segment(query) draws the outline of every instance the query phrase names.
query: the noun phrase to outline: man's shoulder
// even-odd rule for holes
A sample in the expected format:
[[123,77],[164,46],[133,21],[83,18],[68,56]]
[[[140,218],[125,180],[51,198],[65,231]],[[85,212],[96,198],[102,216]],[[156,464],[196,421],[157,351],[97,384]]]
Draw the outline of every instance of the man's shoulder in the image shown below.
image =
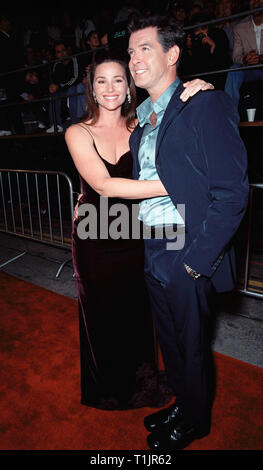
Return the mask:
[[239,22],[238,23],[234,25],[233,30],[234,33],[241,33],[247,31],[251,26],[251,17],[247,17],[246,20]]
[[136,140],[137,135],[139,132],[141,128],[140,128],[139,124],[137,124],[131,133],[130,138],[129,136],[129,140],[130,142],[134,140],[135,138]]
[[218,103],[231,102],[231,98],[222,90],[207,90],[205,91],[200,91],[189,100],[189,105],[194,107],[216,105],[216,103]]
[[238,120],[233,104],[232,98],[223,91],[221,90],[209,90],[205,91],[200,91],[190,99],[188,105],[184,107],[183,111],[180,113],[182,121],[186,122],[191,125],[200,126],[206,125],[207,120],[215,120],[222,119],[224,115],[226,118],[231,116],[231,119]]

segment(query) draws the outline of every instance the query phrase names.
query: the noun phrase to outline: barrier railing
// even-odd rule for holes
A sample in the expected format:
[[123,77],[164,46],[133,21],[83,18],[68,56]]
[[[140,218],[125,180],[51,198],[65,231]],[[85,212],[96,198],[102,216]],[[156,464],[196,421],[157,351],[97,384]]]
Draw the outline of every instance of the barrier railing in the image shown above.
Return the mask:
[[[58,247],[71,250],[71,237],[73,220],[74,202],[74,195],[72,183],[69,177],[63,172],[48,171],[16,170],[0,169],[0,231],[3,232]],[[4,266],[18,257],[15,257],[4,263],[0,267]],[[18,256],[22,256],[27,252],[24,252]]]
[[[67,175],[61,172],[54,172],[50,171],[0,170],[0,202],[2,199],[2,207],[0,204],[0,231],[10,233],[71,250],[71,231],[73,219],[73,194],[72,184]],[[263,184],[250,184],[250,198],[248,212],[248,230],[247,234],[244,276],[244,287],[237,290],[247,295],[263,299],[263,293],[251,291],[249,284],[249,277],[251,262],[251,234],[252,226],[253,198],[255,189],[263,189]],[[193,74],[186,78],[192,78],[241,70],[262,68],[262,64],[243,66],[237,69],[231,68]],[[238,14],[201,23],[200,26],[219,23],[223,21],[233,20],[262,11],[262,7],[245,11]],[[67,180],[69,194],[67,199],[69,204],[68,209],[70,216],[63,217],[67,205],[61,204],[60,184],[59,180],[60,176]],[[56,99],[61,99],[70,96],[66,94],[62,97],[45,97],[34,101],[34,103],[47,101],[53,105]],[[37,65],[27,68],[1,73],[0,77],[14,73],[39,68],[45,65]],[[20,105],[31,104],[24,101],[22,102],[1,104],[1,108]],[[49,177],[52,176],[56,179],[56,183],[51,186],[55,188],[51,199]],[[57,206],[50,201],[56,193],[58,195]],[[55,111],[53,111],[55,134],[57,130]],[[23,253],[4,263],[0,267],[23,255]],[[69,56],[74,57],[80,55],[89,54],[89,51]],[[31,198],[32,188],[34,188],[35,196],[33,203]],[[193,29],[195,24],[184,28],[186,31]],[[64,232],[64,222],[68,225],[66,230],[68,237]],[[39,181],[43,176],[45,181],[41,183],[41,190]],[[58,274],[68,261],[65,261],[59,270]],[[22,191],[20,178],[24,178]],[[14,189],[14,178],[16,182],[16,189]],[[33,185],[28,181],[33,178]],[[56,206],[57,214],[53,214]],[[47,198],[42,199],[45,193]],[[77,93],[76,96],[85,93]]]
[[[250,278],[251,266],[252,252],[251,248],[252,240],[252,228],[254,220],[253,219],[253,209],[254,191],[260,189],[258,190],[263,190],[263,184],[259,183],[250,184],[250,191],[248,209],[248,225],[247,229],[246,250],[245,260],[244,279],[243,288],[237,289],[242,293],[252,297],[263,299],[263,282],[260,283],[262,287],[262,292],[256,292],[252,290],[249,286],[250,282],[249,283]],[[262,219],[257,219],[260,220]]]
[[[65,249],[71,250],[72,243],[71,236],[74,213],[74,194],[71,180],[65,173],[52,171],[13,170],[1,169],[0,174],[0,231]],[[250,195],[248,209],[248,225],[247,232],[243,288],[239,288],[238,292],[257,298],[263,299],[263,293],[252,290],[250,286],[250,277],[252,253],[251,246],[253,214],[253,205],[254,191],[258,189],[263,190],[263,184],[250,184]],[[0,268],[26,254],[24,252],[0,265]],[[60,275],[61,271],[66,264],[71,261],[71,257],[62,263],[57,272],[56,277]]]
[[[57,119],[54,107],[55,101],[75,96],[85,95],[85,91],[80,93],[68,94],[66,92],[64,96],[47,96],[31,101],[21,101],[9,103],[2,102],[0,111],[6,108],[17,106],[21,106],[25,107],[42,102],[50,102],[52,113],[52,121],[54,125],[54,134],[58,134]],[[204,77],[208,77],[210,75],[227,74],[225,73],[247,70],[256,70],[262,68],[262,63],[254,65],[243,65],[234,69],[230,67],[222,69],[210,71],[195,72],[182,77],[184,80]],[[218,18],[203,22],[198,24],[198,26],[214,25],[219,24],[225,21],[231,21],[241,19],[255,13],[262,12],[263,8],[259,7],[250,10],[246,10],[229,16]],[[29,70],[33,70],[40,69],[44,67],[50,67],[55,63],[59,62],[59,59],[55,59],[46,64],[39,64],[5,72],[0,73],[0,78],[15,73],[24,73]],[[67,57],[67,59],[92,54],[92,51],[83,51],[85,52],[80,52]],[[190,25],[183,28],[186,32],[194,29],[197,25]],[[97,49],[98,51],[106,48],[103,46]],[[51,77],[51,68],[48,73]]]

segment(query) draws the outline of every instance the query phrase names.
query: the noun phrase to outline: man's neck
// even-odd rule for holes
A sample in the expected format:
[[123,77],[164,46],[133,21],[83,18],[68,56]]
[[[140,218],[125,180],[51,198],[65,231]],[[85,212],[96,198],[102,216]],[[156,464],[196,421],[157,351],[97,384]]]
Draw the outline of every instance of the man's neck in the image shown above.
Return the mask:
[[162,94],[169,88],[172,83],[176,80],[177,76],[174,76],[172,79],[167,82],[163,84],[158,84],[158,87],[155,88],[150,90],[147,90],[151,99],[154,104]]

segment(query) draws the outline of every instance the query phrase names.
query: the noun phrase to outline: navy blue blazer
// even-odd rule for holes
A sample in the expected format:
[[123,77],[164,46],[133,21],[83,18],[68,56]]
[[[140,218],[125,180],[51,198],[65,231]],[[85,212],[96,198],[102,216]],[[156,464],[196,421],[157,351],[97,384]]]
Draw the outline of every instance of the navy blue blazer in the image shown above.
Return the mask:
[[[190,246],[182,249],[179,258],[198,272],[210,278],[219,293],[233,289],[236,279],[234,251],[231,242],[235,233],[238,228],[247,208],[249,188],[247,173],[247,156],[245,147],[240,137],[238,127],[239,117],[233,108],[231,99],[224,92],[215,90],[198,93],[185,104],[179,98],[184,88],[180,82],[168,105],[159,130],[156,148],[156,168],[159,176],[174,204],[185,204],[185,226],[191,241]],[[138,152],[143,129],[138,125],[130,137],[130,147],[134,159],[133,172],[134,180],[139,178]]]

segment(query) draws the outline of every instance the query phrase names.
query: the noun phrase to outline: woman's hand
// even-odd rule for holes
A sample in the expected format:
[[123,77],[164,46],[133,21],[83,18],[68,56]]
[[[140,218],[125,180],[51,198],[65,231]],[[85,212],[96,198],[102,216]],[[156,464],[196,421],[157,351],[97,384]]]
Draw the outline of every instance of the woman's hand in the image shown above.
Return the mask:
[[183,86],[186,88],[180,96],[180,99],[184,102],[186,102],[189,98],[193,96],[199,91],[211,90],[215,88],[214,87],[213,85],[200,79],[194,79],[194,80],[183,83]]

